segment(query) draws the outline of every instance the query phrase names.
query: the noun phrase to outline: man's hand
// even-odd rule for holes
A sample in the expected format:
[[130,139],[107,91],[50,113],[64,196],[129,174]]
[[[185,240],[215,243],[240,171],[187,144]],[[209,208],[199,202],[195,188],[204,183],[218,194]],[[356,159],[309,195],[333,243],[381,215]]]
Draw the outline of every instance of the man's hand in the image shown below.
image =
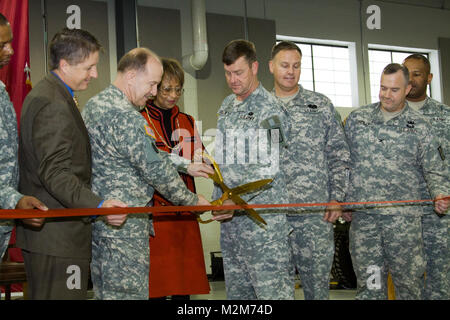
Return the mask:
[[[118,214],[116,215],[107,215],[106,214],[105,219],[107,223],[113,226],[121,226],[125,221],[127,217],[127,214]],[[106,208],[117,207],[124,208],[128,206],[124,203],[118,200],[110,199],[112,200],[105,200],[103,203],[102,208]]]
[[203,150],[201,148],[194,150],[193,161],[195,163],[202,163],[203,161]]
[[209,178],[208,174],[212,174],[211,175],[215,173],[213,169],[210,165],[204,163],[194,162],[190,164],[189,164],[187,168],[187,170],[188,174],[194,177],[200,177]]
[[343,219],[348,222],[351,222],[352,220],[352,211],[343,211],[342,214]]
[[449,207],[450,199],[449,197],[445,198],[444,199],[444,195],[440,194],[434,199],[435,201],[435,205],[434,205],[436,213],[443,214],[448,210]]
[[[212,211],[213,218],[211,219],[214,220],[221,221],[228,220],[232,219],[235,210],[218,210],[216,211]],[[223,202],[223,205],[235,205],[235,203],[230,199],[228,199]]]
[[334,205],[328,206],[327,207],[324,217],[323,216],[323,221],[328,221],[326,222],[334,223],[342,214],[342,208],[336,200],[331,200],[330,203],[335,203],[338,205]]
[[[47,211],[48,209],[43,203],[36,198],[31,196],[23,196],[17,203],[15,208],[18,209],[38,209],[43,211]],[[43,224],[45,220],[45,218],[31,218],[27,219],[21,219],[24,224],[35,228],[40,228]]]
[[[197,206],[208,206],[212,204],[207,200],[206,199],[203,195],[199,194],[198,195],[198,201],[196,205]],[[196,211],[194,213],[201,215],[204,211]]]

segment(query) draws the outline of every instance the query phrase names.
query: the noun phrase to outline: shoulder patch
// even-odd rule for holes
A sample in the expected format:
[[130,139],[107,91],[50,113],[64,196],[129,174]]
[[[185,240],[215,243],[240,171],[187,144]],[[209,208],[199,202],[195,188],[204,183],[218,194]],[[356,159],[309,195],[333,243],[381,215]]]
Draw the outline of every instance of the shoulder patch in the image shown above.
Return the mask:
[[148,125],[144,125],[144,129],[146,134],[151,137],[155,140],[156,140],[156,136],[154,132]]

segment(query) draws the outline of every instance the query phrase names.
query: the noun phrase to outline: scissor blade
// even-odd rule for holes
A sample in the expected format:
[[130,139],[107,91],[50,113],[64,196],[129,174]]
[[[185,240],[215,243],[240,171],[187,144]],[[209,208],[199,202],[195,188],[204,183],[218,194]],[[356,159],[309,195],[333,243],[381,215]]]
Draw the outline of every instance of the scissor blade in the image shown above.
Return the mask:
[[217,173],[216,171],[215,174],[209,174],[209,176],[215,183],[219,185],[223,184],[223,179],[222,181]]
[[[244,208],[244,210],[246,210],[249,215],[258,221],[264,224],[264,225],[268,225],[267,224],[265,221],[254,209],[250,208]],[[247,204],[243,199],[236,195],[232,195],[231,198],[235,204],[243,205],[247,205]]]
[[215,173],[214,175],[209,175],[211,179],[218,184],[220,184],[220,182],[223,182],[223,178],[221,174],[220,169],[216,162],[215,161],[212,156],[211,156],[205,152],[203,152],[203,157],[209,160],[214,169]]
[[256,191],[274,180],[272,179],[261,179],[263,180],[259,180],[248,183],[231,189],[230,191],[235,195],[239,195],[247,193],[252,191]]

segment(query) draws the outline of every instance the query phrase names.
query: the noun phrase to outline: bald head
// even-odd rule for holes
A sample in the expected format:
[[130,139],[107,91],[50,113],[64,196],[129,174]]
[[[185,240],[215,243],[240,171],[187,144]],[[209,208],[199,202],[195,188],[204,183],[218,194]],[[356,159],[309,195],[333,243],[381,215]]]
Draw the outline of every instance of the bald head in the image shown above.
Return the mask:
[[124,73],[130,70],[139,71],[145,71],[145,67],[149,59],[150,60],[155,60],[162,65],[161,59],[156,53],[151,50],[147,48],[136,48],[131,50],[124,55],[120,60],[118,64],[118,72]]
[[124,92],[127,97],[132,104],[138,107],[145,106],[146,102],[157,94],[157,87],[161,80],[163,72],[163,68],[161,60],[157,54],[146,48],[135,48],[124,55],[120,60],[118,66],[118,73],[114,85]]

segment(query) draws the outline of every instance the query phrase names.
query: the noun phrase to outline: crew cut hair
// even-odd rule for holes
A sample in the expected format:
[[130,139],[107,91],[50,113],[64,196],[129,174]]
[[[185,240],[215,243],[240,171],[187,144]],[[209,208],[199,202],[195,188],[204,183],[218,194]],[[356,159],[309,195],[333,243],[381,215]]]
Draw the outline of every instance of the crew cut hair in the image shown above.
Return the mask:
[[272,47],[271,56],[271,60],[275,59],[274,58],[280,51],[285,50],[295,50],[299,52],[300,56],[302,56],[302,52],[300,48],[293,42],[289,41],[282,41],[277,44],[276,44]]
[[228,43],[223,52],[222,58],[222,62],[227,66],[232,64],[236,62],[240,57],[244,57],[248,63],[250,65],[257,60],[255,45],[251,42],[243,39],[237,39],[239,40],[234,40]]
[[427,72],[429,74],[431,70],[431,66],[429,61],[427,57],[421,54],[417,53],[413,54],[412,54],[405,58],[403,62],[404,63],[408,60],[413,59],[417,60],[421,60],[424,64]]
[[155,59],[160,62],[162,62],[158,55],[149,49],[144,47],[140,47],[131,50],[124,55],[119,61],[118,65],[117,70],[122,73],[132,70],[140,72],[145,72],[145,67],[147,63],[149,58],[151,57]]
[[404,77],[406,85],[405,83],[405,85],[406,87],[409,83],[409,70],[404,65],[396,63],[390,63],[392,64],[388,64],[383,70],[382,74],[388,75],[396,73],[396,72],[401,71]]
[[102,47],[98,40],[90,33],[88,31],[80,29],[72,29],[64,28],[53,37],[50,44],[50,55],[49,64],[50,70],[58,69],[61,59],[66,60],[71,65],[75,65],[82,62],[86,59],[93,53],[100,51]]

